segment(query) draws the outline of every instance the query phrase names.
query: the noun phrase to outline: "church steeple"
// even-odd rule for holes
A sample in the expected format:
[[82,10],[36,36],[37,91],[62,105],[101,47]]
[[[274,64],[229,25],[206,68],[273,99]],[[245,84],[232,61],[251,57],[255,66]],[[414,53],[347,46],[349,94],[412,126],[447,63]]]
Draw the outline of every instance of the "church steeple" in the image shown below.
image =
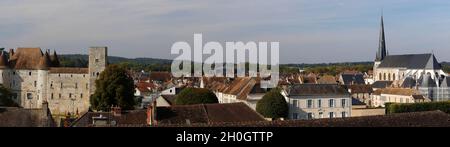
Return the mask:
[[385,56],[386,58],[387,52],[385,40],[384,23],[383,20],[383,15],[381,15],[381,23],[380,34],[378,51],[377,52],[375,61],[380,61],[384,60]]

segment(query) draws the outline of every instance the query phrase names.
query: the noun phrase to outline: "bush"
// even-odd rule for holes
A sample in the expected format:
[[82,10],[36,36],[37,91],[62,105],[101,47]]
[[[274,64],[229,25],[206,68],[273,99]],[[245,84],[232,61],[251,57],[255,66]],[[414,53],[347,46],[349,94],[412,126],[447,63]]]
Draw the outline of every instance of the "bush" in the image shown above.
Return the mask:
[[387,114],[394,113],[416,112],[425,111],[433,111],[438,110],[442,111],[446,113],[450,113],[450,101],[445,101],[443,102],[436,102],[416,103],[403,104],[399,103],[386,103],[385,105]]
[[262,115],[267,118],[284,118],[288,116],[288,114],[289,110],[288,105],[284,98],[285,97],[280,94],[280,89],[274,89],[264,95],[262,99],[258,101],[256,108],[256,111]]
[[218,100],[215,94],[207,89],[203,88],[185,88],[176,96],[175,100],[175,104],[178,105],[186,105],[201,104],[214,103],[218,103]]

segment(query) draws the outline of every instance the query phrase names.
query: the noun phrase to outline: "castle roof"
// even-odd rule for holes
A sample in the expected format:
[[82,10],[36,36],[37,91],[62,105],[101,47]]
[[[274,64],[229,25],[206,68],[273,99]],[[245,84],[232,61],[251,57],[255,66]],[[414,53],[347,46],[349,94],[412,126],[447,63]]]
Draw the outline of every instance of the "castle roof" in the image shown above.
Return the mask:
[[37,69],[48,69],[51,65],[50,59],[48,53],[46,52],[40,59],[39,63],[37,67]]
[[16,52],[13,51],[9,53],[13,56],[10,57],[10,63],[11,63],[13,68],[18,69],[38,69],[43,54],[40,48],[17,48]]

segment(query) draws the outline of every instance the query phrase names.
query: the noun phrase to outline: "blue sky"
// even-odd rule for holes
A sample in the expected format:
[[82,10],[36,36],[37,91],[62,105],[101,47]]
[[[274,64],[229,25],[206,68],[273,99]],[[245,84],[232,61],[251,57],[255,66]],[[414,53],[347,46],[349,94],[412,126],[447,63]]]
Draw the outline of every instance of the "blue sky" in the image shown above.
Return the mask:
[[361,61],[373,61],[378,43],[379,25],[381,8],[384,12],[387,46],[390,54],[423,53],[434,52],[440,61],[450,61],[450,1],[438,0],[377,0],[275,0],[271,1],[255,0],[138,0],[64,0],[1,0],[0,5],[0,46],[7,48],[26,47],[40,47],[44,49],[55,49],[60,53],[87,53],[88,46],[109,46],[109,55],[129,57],[148,57],[173,59],[176,55],[170,55],[170,48],[176,41],[185,41],[192,42],[194,33],[202,33],[204,41],[217,41],[223,43],[227,41],[280,41],[280,59],[282,63],[311,63]]

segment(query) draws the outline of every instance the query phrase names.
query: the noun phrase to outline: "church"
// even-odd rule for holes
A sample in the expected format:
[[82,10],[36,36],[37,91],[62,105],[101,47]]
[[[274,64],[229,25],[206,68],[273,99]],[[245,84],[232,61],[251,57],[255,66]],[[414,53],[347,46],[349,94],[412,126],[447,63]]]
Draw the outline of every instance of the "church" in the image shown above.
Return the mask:
[[383,17],[381,15],[381,25],[378,50],[376,54],[373,70],[374,85],[384,84],[388,87],[407,88],[415,88],[424,96],[434,101],[442,101],[449,100],[450,96],[449,91],[449,86],[450,78],[447,73],[444,72],[440,64],[433,53],[417,54],[389,55],[386,47]]
[[91,47],[89,50],[89,62],[87,68],[61,67],[56,51],[51,54],[49,50],[43,51],[39,48],[22,48],[12,49],[8,52],[2,51],[0,55],[0,75],[1,73],[0,83],[7,88],[11,89],[12,95],[12,99],[20,106],[24,108],[41,108],[43,103],[47,103],[52,115],[64,115],[68,113],[75,114],[81,114],[88,111],[90,104],[89,100],[90,96],[95,90],[95,81],[106,67],[107,63],[107,47]]

